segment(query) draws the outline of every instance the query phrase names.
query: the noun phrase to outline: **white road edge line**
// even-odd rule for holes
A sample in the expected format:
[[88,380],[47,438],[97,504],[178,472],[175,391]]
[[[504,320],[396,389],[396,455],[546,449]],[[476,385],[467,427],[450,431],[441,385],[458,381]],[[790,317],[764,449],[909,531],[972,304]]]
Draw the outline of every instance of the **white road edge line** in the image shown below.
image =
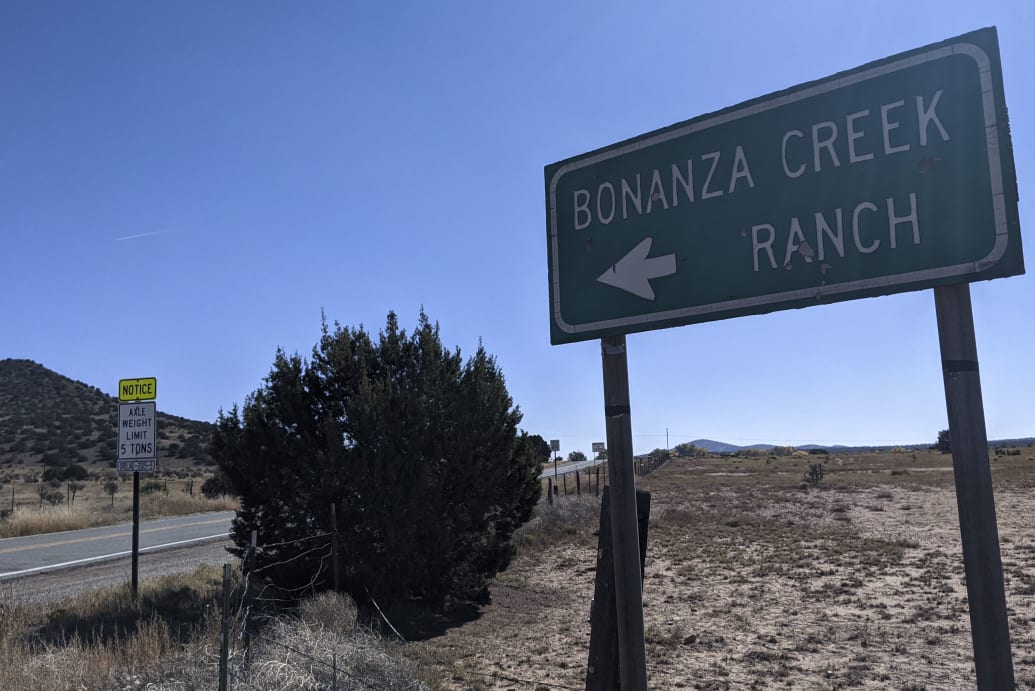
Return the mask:
[[[113,559],[124,556],[131,555],[132,550],[120,552],[50,565],[5,573],[0,573],[0,579],[16,577],[42,571],[53,570],[71,566],[106,560]],[[139,549],[139,553],[154,551],[186,544],[227,537],[229,533],[215,535],[162,544]]]

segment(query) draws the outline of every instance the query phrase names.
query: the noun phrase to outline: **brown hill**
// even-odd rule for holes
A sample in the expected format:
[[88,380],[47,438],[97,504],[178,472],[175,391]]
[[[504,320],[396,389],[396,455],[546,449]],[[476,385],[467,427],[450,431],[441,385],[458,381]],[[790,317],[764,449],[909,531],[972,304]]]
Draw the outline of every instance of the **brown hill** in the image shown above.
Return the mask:
[[[0,470],[42,471],[45,466],[62,466],[77,462],[93,473],[115,465],[117,432],[118,400],[95,387],[63,376],[27,359],[0,359]],[[195,465],[209,465],[211,461],[205,450],[213,427],[211,423],[190,420],[157,412],[157,434],[159,442],[159,467],[161,471],[182,469]]]

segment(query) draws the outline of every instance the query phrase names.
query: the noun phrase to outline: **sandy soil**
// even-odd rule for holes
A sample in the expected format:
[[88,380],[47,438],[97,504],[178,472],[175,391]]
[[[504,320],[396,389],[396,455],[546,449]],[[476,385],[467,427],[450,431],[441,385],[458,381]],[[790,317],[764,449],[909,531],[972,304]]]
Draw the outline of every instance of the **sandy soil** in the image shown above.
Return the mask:
[[[638,483],[653,494],[644,597],[649,684],[655,689],[963,689],[976,687],[955,495],[947,457],[922,457],[918,463],[915,454],[886,459],[828,459],[826,480],[820,490],[801,490],[802,469],[813,459],[727,467],[730,460],[675,460]],[[409,652],[439,671],[444,689],[523,689],[584,688],[590,629],[588,617],[594,584],[596,543],[592,525],[583,525],[567,539],[523,552],[492,588],[492,601],[477,619],[436,638],[409,646]],[[1035,495],[1035,464],[1023,458],[997,476],[996,496],[1017,687],[1035,689]]]

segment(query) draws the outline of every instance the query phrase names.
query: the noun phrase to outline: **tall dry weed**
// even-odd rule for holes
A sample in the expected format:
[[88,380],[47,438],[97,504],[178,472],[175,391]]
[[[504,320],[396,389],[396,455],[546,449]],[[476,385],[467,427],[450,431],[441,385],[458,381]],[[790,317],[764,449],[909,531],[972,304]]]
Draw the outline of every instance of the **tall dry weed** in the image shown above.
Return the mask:
[[216,511],[224,511],[235,510],[239,508],[239,503],[237,499],[232,497],[222,497],[214,499],[205,498],[199,493],[194,496],[180,492],[154,493],[143,496],[141,502],[141,515],[147,518],[177,516]]
[[[142,581],[138,598],[133,598],[127,586],[96,591],[66,601],[46,612],[37,607],[0,605],[0,689],[75,689],[79,691],[213,689],[218,682],[221,616],[220,608],[222,569],[206,565],[191,573]],[[417,664],[401,655],[396,645],[357,627],[355,603],[345,595],[324,593],[302,603],[295,614],[274,620],[255,633],[246,665],[239,635],[232,636],[231,687],[262,689],[327,689],[336,681],[338,689],[430,689],[418,676]],[[234,632],[240,631],[240,612],[234,612]],[[235,578],[236,593],[241,583]]]
[[76,636],[64,643],[33,646],[22,644],[15,652],[18,656],[0,668],[0,689],[73,689],[85,691],[99,691],[141,689],[199,689],[216,687],[218,661],[210,651],[218,649],[218,627],[202,629],[189,643],[183,644],[173,638],[167,625],[158,618],[144,623],[134,632],[118,643],[89,642]]
[[326,592],[302,604],[297,615],[276,620],[253,639],[252,661],[244,665],[239,658],[233,676],[249,688],[272,689],[314,689],[331,687],[344,690],[359,689],[381,689],[388,691],[407,689],[431,689],[419,678],[416,664],[400,655],[396,646],[383,638],[355,626],[355,606],[347,596]]
[[128,586],[97,590],[62,602],[50,610],[40,610],[38,606],[0,605],[0,689],[73,689],[82,690],[215,688],[218,662],[212,651],[219,650],[219,597],[222,574],[219,568],[205,565],[192,573],[142,581],[138,598],[133,598]]
[[514,543],[526,547],[536,548],[571,540],[577,536],[590,537],[599,524],[600,500],[587,495],[579,497],[557,497],[552,504],[542,499],[536,507],[531,520],[514,532]]
[[94,517],[82,506],[58,505],[60,506],[20,507],[10,516],[0,523],[0,538],[14,537],[82,529],[93,526]]
[[[86,491],[74,505],[65,504],[54,506],[19,503],[13,513],[0,521],[0,538],[17,537],[81,529],[129,521],[132,517],[131,506],[126,495],[131,496],[133,491],[120,487],[120,496],[112,508],[107,497],[102,500]],[[208,512],[235,510],[239,508],[239,501],[232,497],[206,498],[198,492],[193,496],[183,491],[169,491],[141,495],[141,514],[144,519],[196,514]],[[91,487],[91,491],[100,491]]]

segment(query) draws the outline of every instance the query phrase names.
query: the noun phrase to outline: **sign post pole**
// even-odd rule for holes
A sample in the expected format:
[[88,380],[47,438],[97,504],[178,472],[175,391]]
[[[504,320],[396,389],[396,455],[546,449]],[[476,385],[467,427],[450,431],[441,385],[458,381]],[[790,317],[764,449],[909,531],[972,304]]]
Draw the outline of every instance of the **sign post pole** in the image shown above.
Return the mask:
[[131,577],[131,591],[134,599],[138,596],[139,572],[138,568],[139,562],[139,538],[140,516],[140,473],[136,470],[133,474],[133,515],[132,538]]
[[1011,689],[1015,687],[1004,587],[1004,582],[989,460],[969,284],[935,287],[935,300],[963,553],[978,689]]
[[647,682],[638,527],[634,478],[632,470],[633,455],[626,342],[625,335],[602,337],[601,345],[607,443],[611,491],[611,524],[614,564],[621,688],[628,691],[647,691]]
[[[560,440],[555,439],[550,441],[551,450],[553,454],[554,472],[554,484],[556,487],[558,475],[558,457],[560,449]],[[552,494],[551,496],[551,502],[552,500]]]
[[140,472],[157,472],[157,412],[155,403],[157,384],[156,377],[119,380],[119,401],[117,457],[116,464],[118,472],[133,472],[133,513],[131,559],[131,595],[136,598],[138,593],[139,577],[140,481]]

